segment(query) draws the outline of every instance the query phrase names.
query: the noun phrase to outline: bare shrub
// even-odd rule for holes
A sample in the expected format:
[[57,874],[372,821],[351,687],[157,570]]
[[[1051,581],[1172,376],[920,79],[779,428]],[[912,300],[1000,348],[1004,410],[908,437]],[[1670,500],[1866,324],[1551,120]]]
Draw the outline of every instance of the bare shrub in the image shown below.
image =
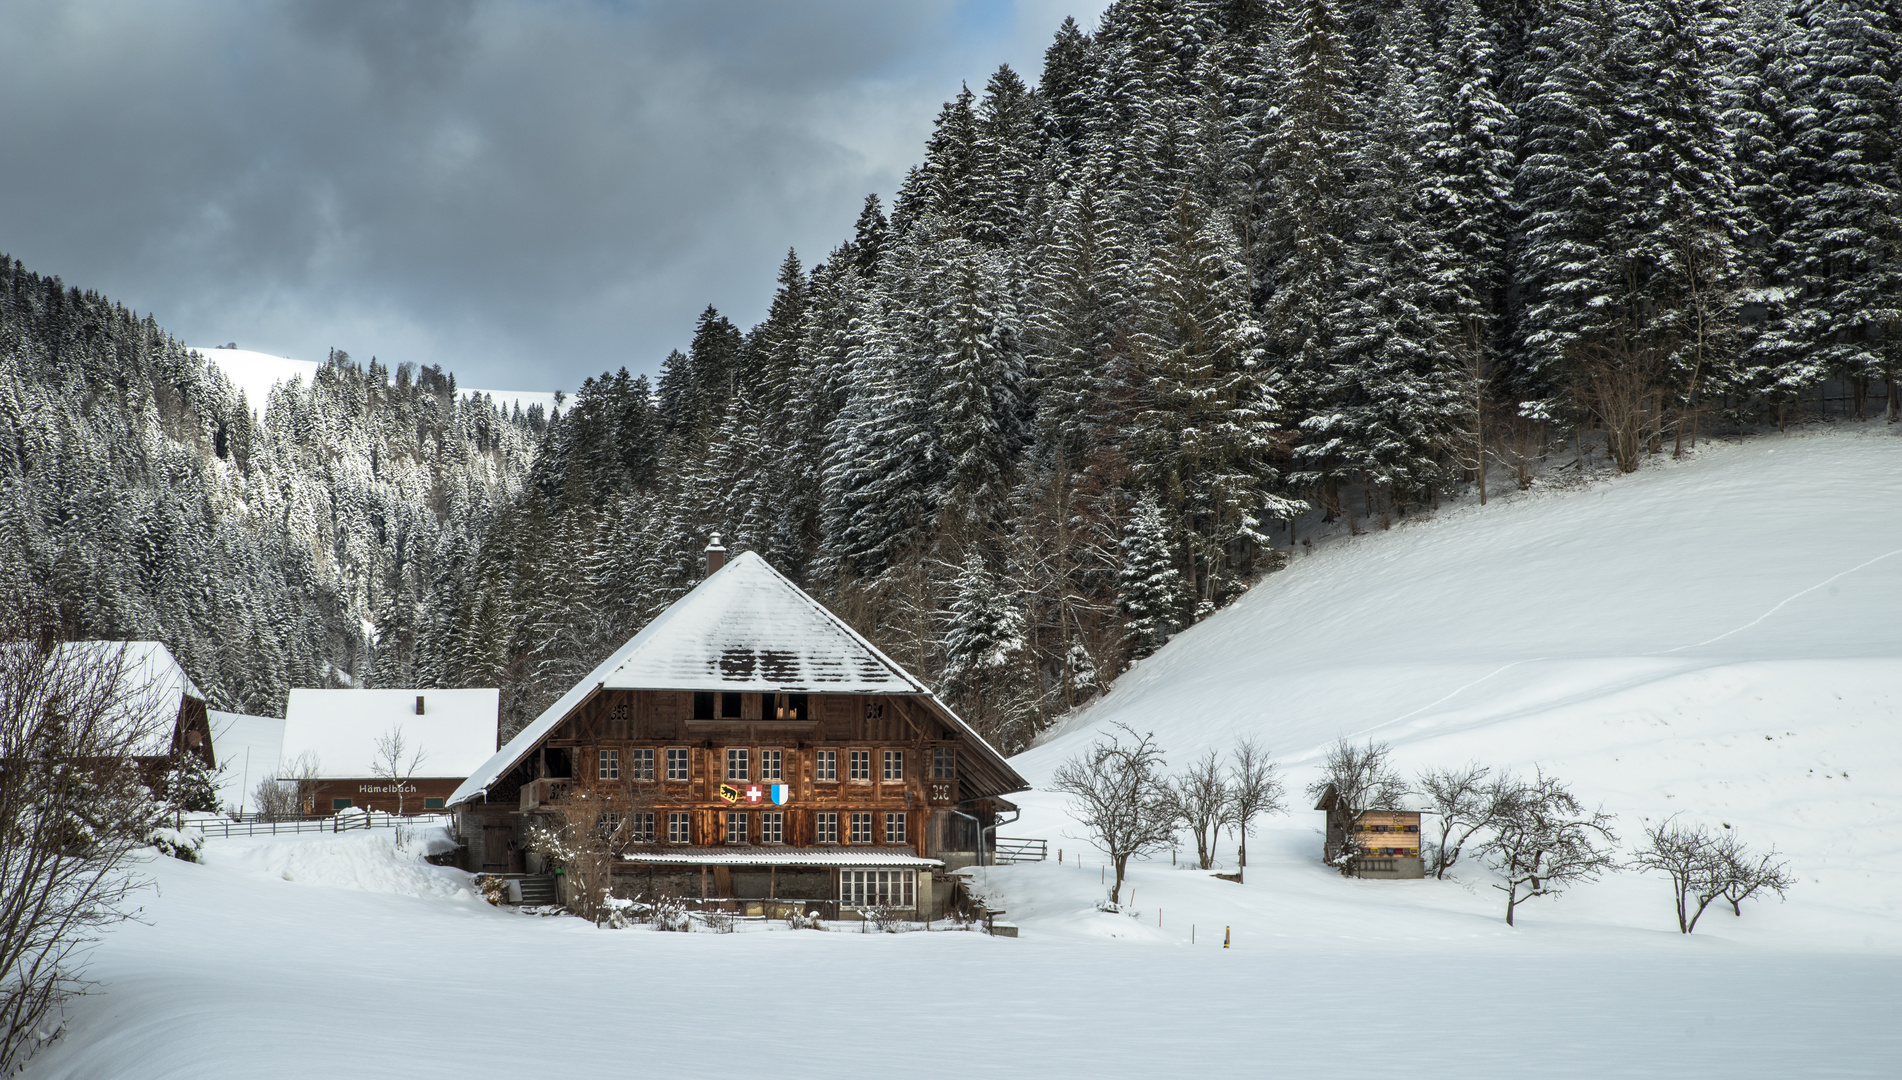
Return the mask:
[[95,644],[56,646],[50,638],[0,631],[0,637],[16,643],[0,647],[0,1074],[10,1073],[45,1039],[58,1032],[61,1005],[83,989],[81,960],[85,949],[100,933],[134,915],[131,897],[147,883],[130,871],[130,860],[161,822],[140,759],[154,725],[152,687],[136,683],[120,647]]
[[1491,770],[1474,762],[1458,767],[1430,769],[1420,774],[1419,785],[1438,821],[1439,837],[1423,846],[1428,866],[1434,877],[1443,879],[1460,858],[1465,844],[1477,833],[1491,826],[1506,806],[1514,783],[1508,775],[1490,780]]
[[1734,914],[1740,915],[1742,901],[1766,889],[1782,897],[1795,880],[1773,850],[1760,856],[1752,854],[1732,830],[1715,831],[1704,825],[1685,825],[1674,815],[1646,828],[1644,843],[1634,851],[1633,865],[1638,869],[1659,871],[1669,877],[1673,885],[1676,918],[1681,933],[1692,934],[1704,910],[1717,899],[1725,899],[1732,905]]

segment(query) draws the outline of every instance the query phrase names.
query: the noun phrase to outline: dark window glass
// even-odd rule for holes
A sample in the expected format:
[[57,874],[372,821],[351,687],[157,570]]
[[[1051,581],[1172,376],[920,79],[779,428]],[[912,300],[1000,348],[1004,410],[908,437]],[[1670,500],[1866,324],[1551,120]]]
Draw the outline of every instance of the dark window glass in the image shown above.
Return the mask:
[[720,718],[739,719],[742,715],[742,694],[735,692],[720,692]]
[[709,720],[715,718],[715,692],[695,692],[693,718],[697,720]]

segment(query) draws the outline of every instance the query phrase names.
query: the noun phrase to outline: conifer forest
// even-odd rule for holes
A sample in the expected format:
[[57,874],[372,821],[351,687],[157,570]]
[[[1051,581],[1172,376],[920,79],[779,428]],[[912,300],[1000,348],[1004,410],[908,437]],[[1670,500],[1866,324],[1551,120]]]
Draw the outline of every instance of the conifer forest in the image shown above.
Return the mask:
[[1902,9],[1878,0],[1123,0],[1093,30],[1064,22],[1035,85],[1005,67],[946,102],[918,162],[888,207],[874,195],[830,252],[786,255],[765,321],[744,329],[708,306],[682,349],[600,374],[544,414],[457,392],[452,373],[332,354],[316,375],[253,403],[158,321],[7,259],[0,271],[0,597],[79,636],[164,640],[218,708],[280,716],[290,686],[501,686],[506,738],[699,579],[709,534],[761,555],[918,674],[1007,753],[1286,559],[1305,521],[1376,529],[1440,499],[1518,484],[1583,452],[1623,473],[1711,434],[1835,415],[1898,420],[1902,323]]

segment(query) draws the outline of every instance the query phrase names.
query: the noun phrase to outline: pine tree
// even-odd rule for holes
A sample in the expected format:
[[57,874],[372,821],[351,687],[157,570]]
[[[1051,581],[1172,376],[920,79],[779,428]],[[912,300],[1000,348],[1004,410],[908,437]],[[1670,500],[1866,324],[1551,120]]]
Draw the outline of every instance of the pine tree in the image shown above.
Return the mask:
[[1182,622],[1188,591],[1173,554],[1175,548],[1161,507],[1151,495],[1142,495],[1123,530],[1120,578],[1120,606],[1125,618],[1125,661],[1131,663],[1153,653],[1173,635]]

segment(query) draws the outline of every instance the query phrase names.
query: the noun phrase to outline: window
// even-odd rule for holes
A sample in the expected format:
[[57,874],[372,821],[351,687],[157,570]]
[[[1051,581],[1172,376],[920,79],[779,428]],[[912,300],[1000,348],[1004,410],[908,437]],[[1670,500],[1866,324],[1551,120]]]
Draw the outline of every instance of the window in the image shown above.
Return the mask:
[[724,719],[737,719],[742,717],[742,694],[735,692],[720,692],[720,717]]
[[899,844],[907,842],[906,827],[906,814],[902,812],[887,812],[885,816],[884,829],[884,841],[888,844]]
[[651,781],[655,779],[655,757],[653,748],[636,748],[628,750],[628,766],[632,780]]
[[815,780],[822,782],[836,782],[838,778],[837,759],[837,750],[821,750],[816,752],[815,763]]
[[668,832],[667,839],[669,843],[678,844],[689,844],[692,839],[690,814],[686,812],[668,812]]
[[725,841],[729,844],[747,844],[749,832],[746,812],[735,812],[726,813],[726,824]]
[[749,750],[742,748],[728,748],[727,757],[726,779],[742,781],[750,779],[749,768]]
[[777,749],[769,749],[761,752],[761,768],[759,780],[767,781],[782,781],[782,751]]
[[620,776],[620,758],[618,749],[600,749],[598,753],[598,779],[605,780],[618,780]]
[[956,779],[956,747],[940,746],[932,749],[931,779],[938,780]]
[[654,812],[633,812],[628,818],[627,843],[652,844],[655,840],[655,830],[656,818]]
[[898,782],[904,780],[903,761],[903,750],[886,749],[883,753],[883,766],[882,779],[887,782]]
[[866,870],[846,869],[840,871],[840,903],[853,906],[886,906],[902,908],[916,908],[915,872],[908,870]]
[[848,761],[849,767],[848,780],[856,782],[870,782],[870,766],[871,754],[869,750],[853,750],[848,752]]
[[781,695],[763,695],[762,700],[764,718],[771,720],[805,721],[809,719],[809,696],[804,694],[783,694]]
[[872,812],[850,812],[849,817],[850,833],[849,842],[853,844],[872,844]]
[[434,809],[442,809],[445,805],[445,799],[441,798],[425,798],[424,803],[425,810]]
[[689,780],[690,776],[689,752],[687,748],[675,747],[666,749],[666,780],[673,782],[683,782]]
[[760,843],[765,844],[780,844],[784,842],[784,820],[785,816],[783,812],[766,812],[761,814],[761,828]]
[[815,842],[819,844],[837,844],[839,840],[839,816],[837,812],[820,812],[815,815]]
[[693,692],[693,719],[700,720],[710,720],[715,718],[715,692]]
[[333,798],[332,802],[333,810],[338,810],[351,808],[353,802],[348,798]]
[[616,812],[604,812],[596,822],[596,832],[599,837],[611,841],[615,838],[621,827],[622,821],[622,815]]

